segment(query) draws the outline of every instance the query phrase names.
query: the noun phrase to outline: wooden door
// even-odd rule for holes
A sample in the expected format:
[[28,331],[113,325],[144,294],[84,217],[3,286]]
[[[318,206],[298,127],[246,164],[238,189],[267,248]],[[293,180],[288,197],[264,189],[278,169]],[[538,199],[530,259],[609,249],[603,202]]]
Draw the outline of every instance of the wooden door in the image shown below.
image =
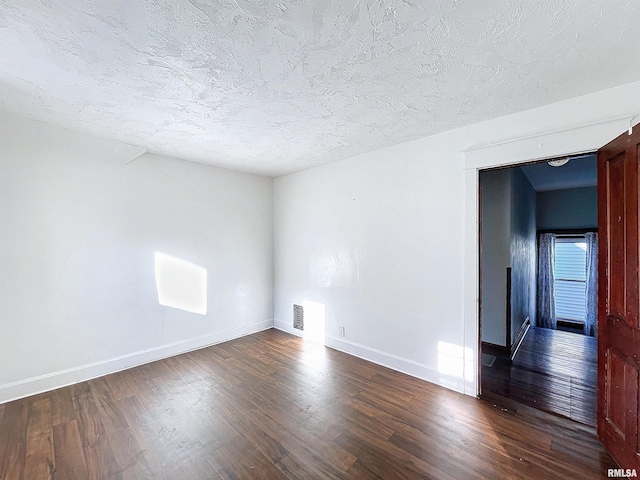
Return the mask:
[[598,151],[599,290],[598,307],[598,393],[597,426],[598,436],[620,467],[640,469],[639,420],[640,329],[639,316],[639,198],[638,194],[639,172],[640,126],[635,126],[631,135],[625,133]]

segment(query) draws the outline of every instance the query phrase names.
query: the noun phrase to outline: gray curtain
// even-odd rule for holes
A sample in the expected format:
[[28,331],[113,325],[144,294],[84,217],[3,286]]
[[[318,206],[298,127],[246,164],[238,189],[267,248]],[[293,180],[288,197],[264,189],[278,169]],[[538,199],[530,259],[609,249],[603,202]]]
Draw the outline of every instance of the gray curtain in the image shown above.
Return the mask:
[[540,234],[539,245],[538,286],[538,319],[537,326],[546,328],[555,329],[557,328],[555,305],[554,270],[555,258],[555,248],[556,238],[555,234]]
[[585,233],[587,247],[586,252],[586,317],[584,329],[584,334],[587,335],[597,337],[597,296],[598,274],[598,237],[597,233]]

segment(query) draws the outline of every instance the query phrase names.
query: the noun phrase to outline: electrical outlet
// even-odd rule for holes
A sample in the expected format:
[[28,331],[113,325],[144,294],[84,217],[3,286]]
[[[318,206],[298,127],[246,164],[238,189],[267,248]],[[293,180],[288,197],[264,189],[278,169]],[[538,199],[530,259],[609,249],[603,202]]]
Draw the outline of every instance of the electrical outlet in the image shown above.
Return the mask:
[[339,326],[338,329],[338,333],[340,337],[345,337],[345,327],[343,326]]

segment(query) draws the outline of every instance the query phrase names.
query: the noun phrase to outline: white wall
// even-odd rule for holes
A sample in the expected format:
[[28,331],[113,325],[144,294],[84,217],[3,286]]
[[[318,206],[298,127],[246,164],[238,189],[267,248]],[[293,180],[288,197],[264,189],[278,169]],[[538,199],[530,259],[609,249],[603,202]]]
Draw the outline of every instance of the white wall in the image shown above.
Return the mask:
[[[275,326],[296,333],[291,327],[292,303],[310,301],[324,304],[326,344],[472,395],[477,395],[478,320],[478,169],[593,150],[628,128],[629,119],[640,111],[640,82],[639,82],[365,154],[340,162],[275,179]],[[338,325],[345,326],[346,338],[337,337]]]
[[[463,158],[449,147],[456,142],[457,134],[453,132],[423,140],[407,143],[325,166],[278,178],[275,182],[275,327],[292,332],[291,304],[309,301],[325,304],[325,341],[332,346],[439,383],[459,387],[460,359],[448,357],[462,348],[460,333],[463,328],[462,296],[464,191]],[[345,338],[338,338],[338,326],[345,326]]]
[[[326,344],[472,395],[477,394],[478,321],[478,169],[594,150],[627,127],[629,119],[640,111],[640,82],[635,83],[365,154],[358,157],[276,179],[274,193],[273,180],[150,155],[124,165],[133,154],[127,146],[6,115],[0,117],[0,402],[272,326],[273,311],[276,327],[291,331],[292,303],[306,301],[312,319],[325,320]],[[153,275],[153,257],[156,250],[197,264],[209,270],[209,313],[201,316],[158,306]],[[337,325],[345,326],[346,338],[337,337]]]
[[[127,165],[133,149],[107,140],[2,113],[0,127],[0,402],[267,328],[273,326],[273,180],[179,160],[145,154]],[[203,316],[158,305],[154,274],[154,253],[158,251],[196,264],[208,270],[208,313]]]

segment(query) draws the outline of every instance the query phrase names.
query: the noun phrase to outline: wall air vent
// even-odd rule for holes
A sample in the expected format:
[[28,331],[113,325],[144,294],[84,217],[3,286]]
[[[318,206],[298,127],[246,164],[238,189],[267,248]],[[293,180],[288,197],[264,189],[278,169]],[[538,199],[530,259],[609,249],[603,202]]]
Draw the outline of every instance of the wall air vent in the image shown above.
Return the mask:
[[304,318],[303,307],[302,305],[294,304],[293,307],[293,327],[300,330],[304,330]]

